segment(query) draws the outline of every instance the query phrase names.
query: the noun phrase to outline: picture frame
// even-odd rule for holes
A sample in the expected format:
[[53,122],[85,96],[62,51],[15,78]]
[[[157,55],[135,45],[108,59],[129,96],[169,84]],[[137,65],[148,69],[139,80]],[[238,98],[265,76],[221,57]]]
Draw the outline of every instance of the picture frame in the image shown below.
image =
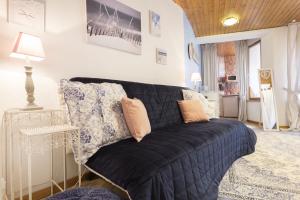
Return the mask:
[[142,55],[142,33],[141,16],[141,12],[122,3],[116,0],[86,0],[86,32],[87,42],[91,44],[97,45],[114,49],[138,55]]
[[161,35],[161,19],[160,15],[155,12],[150,10],[149,12],[150,26],[150,34],[154,36],[160,37]]
[[163,65],[167,65],[167,55],[168,55],[166,50],[161,49],[157,48],[156,51],[156,63],[159,64]]
[[45,25],[46,1],[44,0],[8,0],[8,22],[11,23],[22,25],[28,27],[41,31],[45,32]]

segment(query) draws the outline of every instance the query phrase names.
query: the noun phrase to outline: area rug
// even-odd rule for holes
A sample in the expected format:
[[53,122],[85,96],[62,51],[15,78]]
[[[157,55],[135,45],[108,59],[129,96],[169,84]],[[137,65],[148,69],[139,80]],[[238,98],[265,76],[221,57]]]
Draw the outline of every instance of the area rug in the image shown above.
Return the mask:
[[222,181],[220,188],[219,200],[237,200],[241,199],[258,200],[300,200],[300,132],[265,132],[258,129],[254,129],[258,137],[255,153],[244,157],[235,162],[233,166],[225,176]]

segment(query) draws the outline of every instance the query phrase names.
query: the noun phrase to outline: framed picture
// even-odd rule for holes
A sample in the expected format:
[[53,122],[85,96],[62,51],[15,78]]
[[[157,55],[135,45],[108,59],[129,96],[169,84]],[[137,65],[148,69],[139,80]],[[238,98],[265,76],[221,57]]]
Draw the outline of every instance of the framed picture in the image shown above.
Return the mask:
[[140,55],[142,47],[141,22],[141,14],[140,12],[121,3],[115,0],[86,0],[87,24],[87,41],[92,44],[103,46],[136,54]]
[[161,36],[161,20],[160,15],[152,11],[149,12],[150,18],[149,16],[150,20],[150,34],[156,36]]
[[8,0],[8,22],[22,25],[26,26],[31,27],[38,30],[43,31],[45,30],[45,0]]
[[157,47],[156,52],[156,63],[159,64],[163,65],[167,65],[167,51],[162,49],[158,49]]

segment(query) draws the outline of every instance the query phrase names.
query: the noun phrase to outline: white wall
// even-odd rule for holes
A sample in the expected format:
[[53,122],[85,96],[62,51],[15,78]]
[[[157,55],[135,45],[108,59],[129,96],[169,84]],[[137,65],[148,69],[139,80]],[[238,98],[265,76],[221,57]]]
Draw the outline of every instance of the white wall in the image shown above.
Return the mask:
[[[228,34],[220,35],[198,38],[198,43],[202,44],[206,43],[227,42],[229,41],[244,40],[259,38],[261,39],[262,55],[262,67],[267,68],[272,68],[274,73],[275,90],[275,94],[276,98],[278,111],[279,121],[280,126],[286,126],[288,125],[286,112],[287,94],[284,90],[287,86],[287,27],[280,27],[276,28],[260,30]],[[248,104],[248,116],[249,120],[256,121],[260,120],[259,114],[260,110],[260,106],[259,102],[252,102]]]
[[[25,104],[23,86],[23,61],[16,60],[8,57],[15,39],[19,31],[36,34],[42,38],[46,54],[46,60],[40,63],[35,63],[34,74],[36,89],[37,102],[43,105],[52,105],[55,98],[49,100],[44,94],[50,94],[48,97],[55,96],[56,92],[53,85],[61,78],[68,78],[76,76],[83,76],[130,80],[151,83],[157,83],[175,85],[184,85],[185,81],[184,72],[184,32],[183,27],[182,10],[170,0],[145,0],[141,1],[137,0],[122,0],[122,2],[142,12],[142,21],[143,41],[142,56],[135,55],[99,46],[87,44],[85,40],[84,11],[84,1],[64,0],[55,0],[47,1],[46,20],[46,33],[41,33],[35,32],[27,28],[12,24],[8,24],[6,20],[6,0],[0,0],[0,71],[1,81],[0,91],[4,91],[5,99],[1,101],[0,110],[13,106],[20,106]],[[154,37],[149,34],[149,8],[161,14],[162,20],[162,34],[161,38]],[[166,49],[168,53],[168,66],[156,65],[155,54],[156,47]],[[45,88],[40,79],[44,79],[45,83],[52,88]],[[11,96],[15,95],[15,101],[11,101]],[[11,91],[15,91],[10,95],[5,95]],[[172,18],[172,23],[168,20]],[[12,79],[13,75],[17,79]],[[5,76],[8,80],[4,81]],[[20,82],[15,82],[20,79]]]
[[262,58],[262,68],[273,68],[274,79],[275,97],[276,97],[278,113],[279,121],[280,126],[284,126],[288,125],[287,115],[286,111],[287,97],[287,92],[283,89],[287,87],[287,39],[288,27],[280,27],[282,28],[277,28],[261,38]]
[[221,43],[234,41],[241,40],[250,40],[260,38],[265,35],[269,33],[272,29],[261,29],[263,30],[259,30],[240,32],[232,33],[216,35],[200,37],[197,38],[197,42],[200,44],[217,43]]
[[247,104],[247,112],[248,120],[254,122],[259,122],[263,121],[261,119],[261,114],[260,109],[261,111],[261,105],[259,101],[248,101]]
[[193,84],[191,81],[191,77],[192,73],[201,71],[201,66],[198,64],[193,60],[189,59],[188,50],[188,44],[192,42],[195,46],[195,49],[199,57],[199,62],[201,58],[200,54],[201,55],[200,45],[198,44],[197,39],[195,36],[195,34],[187,16],[184,13],[183,17],[184,25],[185,42],[184,46],[185,54],[185,81],[187,86],[191,88],[193,88]]
[[[27,27],[7,23],[7,0],[0,0],[0,90],[1,94],[0,105],[0,116],[2,116],[3,111],[9,108],[16,107],[22,107],[26,103],[25,99],[24,82],[24,62],[10,58],[9,55],[18,32],[22,31],[40,36],[44,45],[46,56],[46,60],[40,63],[34,63],[34,78],[36,89],[36,102],[40,105],[47,107],[58,107],[57,86],[58,81],[62,78],[69,78],[77,76],[97,77],[144,82],[149,83],[156,83],[174,85],[185,85],[185,70],[184,43],[183,12],[181,8],[175,4],[172,0],[119,0],[122,2],[142,12],[142,38],[143,42],[142,51],[142,55],[135,55],[99,46],[87,44],[85,37],[85,11],[84,1],[64,0],[53,0],[47,1],[46,10],[46,32],[42,33],[34,31]],[[149,8],[161,15],[162,36],[160,38],[149,35]],[[156,64],[156,48],[166,49],[168,53],[168,65],[165,66]],[[39,176],[47,170],[47,166],[42,163],[38,163],[41,169],[36,171],[35,176]],[[42,182],[35,182],[34,185],[38,185]]]
[[[286,105],[287,105],[287,94],[284,88],[287,88],[287,37],[288,27],[281,27],[279,28],[271,29],[265,34],[260,37],[261,41],[262,61],[262,68],[270,68],[273,70],[274,78],[275,97],[277,102],[277,106],[279,122],[280,126],[286,126],[288,125]],[[248,102],[248,118],[253,121],[260,121],[260,102]]]

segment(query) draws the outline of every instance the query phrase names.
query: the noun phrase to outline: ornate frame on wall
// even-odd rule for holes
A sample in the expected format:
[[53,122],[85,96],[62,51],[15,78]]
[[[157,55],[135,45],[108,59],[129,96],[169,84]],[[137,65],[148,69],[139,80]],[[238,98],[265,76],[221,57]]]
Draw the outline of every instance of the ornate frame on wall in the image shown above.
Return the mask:
[[[261,116],[262,118],[264,131],[280,131],[280,128],[278,114],[278,110],[275,92],[274,83],[274,79],[273,70],[270,68],[262,68],[258,70],[259,81],[259,85],[261,100]],[[273,97],[274,111],[275,117],[276,125],[275,129],[274,127],[270,129],[269,129],[264,122],[264,114],[263,116],[264,104],[265,102],[263,94],[262,95],[263,90],[265,90],[268,88],[264,88],[261,86],[265,84],[269,85],[269,89],[271,90]]]

